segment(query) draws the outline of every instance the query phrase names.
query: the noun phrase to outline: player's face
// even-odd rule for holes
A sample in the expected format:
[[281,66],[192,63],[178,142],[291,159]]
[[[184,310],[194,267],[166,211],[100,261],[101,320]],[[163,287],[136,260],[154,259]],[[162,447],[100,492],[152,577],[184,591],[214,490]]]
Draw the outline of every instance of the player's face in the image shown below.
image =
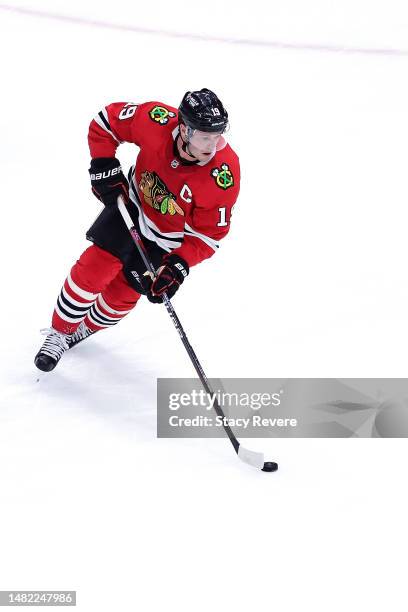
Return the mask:
[[213,155],[217,149],[217,145],[219,145],[222,138],[222,134],[218,133],[213,133],[203,132],[195,129],[189,139],[189,148],[193,153],[193,148],[198,154],[204,158]]
[[191,155],[200,161],[204,161],[213,156],[215,152],[225,146],[225,142],[222,133],[211,133],[198,130],[187,129],[184,125],[181,125],[181,132],[183,140],[188,142],[188,150]]

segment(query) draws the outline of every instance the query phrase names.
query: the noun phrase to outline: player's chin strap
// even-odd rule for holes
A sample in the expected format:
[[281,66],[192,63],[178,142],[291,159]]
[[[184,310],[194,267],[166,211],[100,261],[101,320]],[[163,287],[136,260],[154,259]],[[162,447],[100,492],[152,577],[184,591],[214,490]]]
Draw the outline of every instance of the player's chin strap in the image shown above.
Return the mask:
[[[208,396],[212,398],[213,403],[213,407],[216,413],[222,420],[222,425],[235,451],[240,459],[254,467],[267,471],[277,471],[278,465],[273,462],[264,462],[264,457],[262,453],[257,452],[244,448],[237,439],[235,435],[226,421],[225,415],[214,393],[199,361],[192,347],[180,322],[171,302],[166,293],[162,295],[165,306],[180,337],[201,382]],[[117,200],[118,208],[147,270],[155,278],[157,273],[152,263],[149,258],[146,248],[134,224],[126,207],[123,197],[119,196]]]
[[179,128],[179,135],[182,143],[181,147],[184,152],[194,159],[198,161],[199,161],[197,157],[192,153],[189,147],[190,141],[191,138],[194,133],[195,130],[189,126],[186,126],[187,139],[188,140],[184,141]]
[[195,159],[197,159],[192,153],[189,147],[189,141],[184,141],[181,135],[181,133],[179,133],[180,138],[182,143],[181,147],[184,152],[185,153],[194,158]]

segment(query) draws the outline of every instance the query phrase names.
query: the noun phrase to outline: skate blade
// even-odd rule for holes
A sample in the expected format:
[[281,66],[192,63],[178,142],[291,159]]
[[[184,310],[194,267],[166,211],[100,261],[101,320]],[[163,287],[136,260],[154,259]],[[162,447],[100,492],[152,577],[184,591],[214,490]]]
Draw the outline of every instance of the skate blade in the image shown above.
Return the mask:
[[45,377],[50,373],[48,372],[38,370],[36,374],[36,378],[35,382],[38,383],[40,383],[44,377]]

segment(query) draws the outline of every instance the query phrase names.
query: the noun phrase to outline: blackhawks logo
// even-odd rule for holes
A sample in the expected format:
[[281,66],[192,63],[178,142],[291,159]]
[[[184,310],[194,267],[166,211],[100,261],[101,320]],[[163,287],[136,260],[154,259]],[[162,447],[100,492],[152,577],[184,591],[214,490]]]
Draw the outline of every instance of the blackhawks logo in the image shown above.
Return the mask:
[[139,183],[139,188],[143,194],[144,200],[147,204],[164,215],[168,213],[171,217],[177,213],[184,216],[184,210],[176,203],[176,196],[169,191],[164,183],[155,172],[144,171],[141,176],[141,179]]
[[149,112],[150,118],[155,122],[161,124],[159,125],[164,125],[168,123],[169,119],[175,117],[176,115],[174,112],[170,111],[166,108],[161,106],[154,106]]
[[210,172],[215,179],[217,186],[225,190],[233,186],[234,184],[234,179],[232,173],[229,169],[229,166],[224,163],[219,168],[215,168]]

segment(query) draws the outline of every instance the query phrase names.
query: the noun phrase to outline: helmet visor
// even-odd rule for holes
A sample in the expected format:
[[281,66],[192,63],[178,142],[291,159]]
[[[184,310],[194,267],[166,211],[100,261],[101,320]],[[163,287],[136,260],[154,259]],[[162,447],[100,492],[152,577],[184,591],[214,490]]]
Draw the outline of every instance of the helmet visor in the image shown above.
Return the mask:
[[195,129],[188,128],[188,142],[192,145],[202,153],[211,154],[218,150],[222,149],[226,145],[223,133],[218,133],[206,132]]

